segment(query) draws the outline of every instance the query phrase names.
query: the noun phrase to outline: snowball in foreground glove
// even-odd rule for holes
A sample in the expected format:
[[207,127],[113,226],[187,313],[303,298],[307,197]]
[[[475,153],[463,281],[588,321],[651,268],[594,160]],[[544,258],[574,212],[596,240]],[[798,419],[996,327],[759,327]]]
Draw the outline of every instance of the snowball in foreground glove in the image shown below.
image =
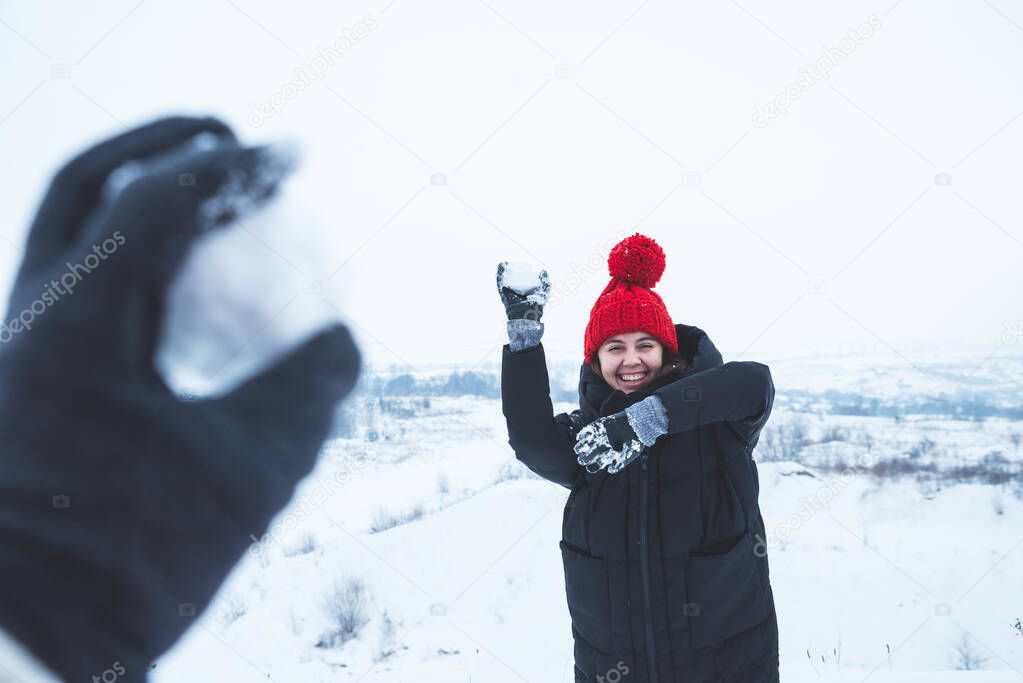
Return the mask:
[[[266,149],[242,147],[225,125],[216,120],[175,118],[140,127],[82,153],[56,175],[32,226],[6,319],[32,322],[9,327],[0,347],[0,437],[0,571],[7,589],[0,593],[0,625],[65,680],[90,680],[118,662],[126,671],[118,680],[144,681],[148,664],[171,646],[208,604],[226,574],[292,495],[297,482],[310,471],[329,428],[336,403],[351,391],[359,372],[360,358],[349,332],[340,325],[321,332],[263,372],[219,399],[183,402],[174,397],[153,367],[167,286],[199,232],[221,226],[272,197],[287,168]],[[151,161],[106,205],[102,190],[110,174],[126,162]],[[218,144],[200,151],[181,147],[201,132],[214,135]],[[76,272],[73,294],[54,298],[52,289]]]

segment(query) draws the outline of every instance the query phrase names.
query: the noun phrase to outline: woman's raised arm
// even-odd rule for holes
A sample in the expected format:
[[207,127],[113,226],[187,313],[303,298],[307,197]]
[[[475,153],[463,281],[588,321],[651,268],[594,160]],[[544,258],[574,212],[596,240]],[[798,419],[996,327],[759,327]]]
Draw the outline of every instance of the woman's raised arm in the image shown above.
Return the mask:
[[502,389],[503,411],[506,419],[510,444],[518,459],[539,476],[571,489],[582,471],[573,449],[578,431],[582,426],[581,410],[554,416],[550,395],[548,370],[542,343],[523,351],[513,352],[508,345],[504,345],[502,365]]
[[656,390],[653,395],[661,400],[668,416],[668,433],[678,433],[712,422],[728,422],[747,445],[755,445],[761,431],[770,416],[776,391],[768,365],[752,361],[732,361],[722,365],[698,372]]
[[508,426],[509,442],[519,460],[537,474],[550,481],[572,488],[581,469],[576,460],[573,449],[576,435],[582,426],[581,412],[553,414],[545,355],[541,342],[544,327],[540,319],[550,291],[550,283],[546,271],[535,272],[529,265],[501,262],[497,270],[497,289],[506,310],[509,344],[504,346],[502,365],[502,389],[503,411]]

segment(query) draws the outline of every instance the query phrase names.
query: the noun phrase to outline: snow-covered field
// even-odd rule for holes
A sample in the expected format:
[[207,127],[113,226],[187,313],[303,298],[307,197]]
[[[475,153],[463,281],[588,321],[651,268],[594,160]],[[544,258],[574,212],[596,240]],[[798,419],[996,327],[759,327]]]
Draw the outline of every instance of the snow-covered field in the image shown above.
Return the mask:
[[[226,583],[216,603],[154,671],[155,681],[528,681],[571,681],[571,639],[557,544],[566,490],[530,476],[509,450],[499,401],[491,397],[404,396],[381,399],[364,394],[355,399],[353,434],[329,442],[316,472]],[[950,419],[931,414],[884,414],[883,405],[919,406],[937,382],[946,385],[951,404],[968,400],[1012,410],[1012,387],[1018,400],[1023,358],[1004,349],[984,364],[937,359],[912,366],[862,355],[817,360],[771,359],[778,395],[775,414],[755,454],[760,464],[761,498],[779,619],[783,681],[881,681],[991,683],[1023,679],[1023,488],[1020,483],[1019,419],[996,415],[983,419]],[[823,389],[879,399],[878,415],[835,415],[832,410],[848,403]],[[571,373],[554,372],[556,383],[570,386]]]

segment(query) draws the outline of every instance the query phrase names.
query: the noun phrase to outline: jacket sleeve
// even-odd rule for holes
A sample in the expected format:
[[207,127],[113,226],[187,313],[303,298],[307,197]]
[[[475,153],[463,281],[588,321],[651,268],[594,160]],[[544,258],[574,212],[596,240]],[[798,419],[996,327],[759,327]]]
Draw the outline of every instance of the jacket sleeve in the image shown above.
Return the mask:
[[506,419],[510,445],[519,461],[543,478],[571,489],[582,471],[573,449],[576,435],[582,426],[581,410],[553,416],[553,407],[550,397],[549,379],[544,351],[542,344],[524,351],[512,352],[508,344],[504,346],[502,365],[502,390],[503,412]]
[[695,373],[663,387],[653,393],[661,399],[669,418],[668,433],[676,433],[714,422],[727,422],[748,447],[755,446],[761,431],[771,414],[775,394],[775,390],[769,367],[761,363],[750,361],[734,361]]

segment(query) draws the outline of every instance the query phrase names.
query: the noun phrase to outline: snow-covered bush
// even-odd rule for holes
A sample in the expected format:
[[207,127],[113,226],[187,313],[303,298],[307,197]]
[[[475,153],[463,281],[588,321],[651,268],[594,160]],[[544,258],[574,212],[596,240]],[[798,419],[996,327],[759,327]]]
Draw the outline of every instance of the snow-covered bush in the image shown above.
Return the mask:
[[374,516],[370,529],[370,533],[377,533],[420,519],[426,514],[422,505],[417,505],[410,510],[404,512],[393,514],[389,512],[386,508],[378,508]]
[[875,443],[875,436],[869,432],[865,431],[859,433],[856,439],[857,443],[866,448],[869,453],[871,451]]
[[357,636],[361,630],[369,621],[370,596],[364,581],[358,577],[347,577],[336,582],[323,596],[323,609],[329,624],[327,630],[320,638],[317,647],[330,648],[340,647]]
[[294,609],[290,609],[288,621],[291,632],[298,637],[303,629],[303,620],[299,618]]
[[1011,469],[1013,463],[999,450],[994,450],[985,454],[981,460],[981,464],[984,468],[993,473],[1002,472]]
[[539,479],[538,475],[536,475],[516,459],[510,459],[502,464],[495,476],[494,483],[497,484],[504,481],[520,479]]
[[908,457],[915,460],[929,454],[934,450],[936,445],[934,441],[929,438],[925,437],[907,451]]
[[378,650],[374,658],[375,661],[380,661],[393,655],[396,651],[397,639],[397,625],[385,609],[381,617],[380,624],[379,643]]
[[834,673],[841,672],[841,641],[840,638],[835,646],[820,648],[806,648],[805,653],[810,665],[819,677],[824,673]]
[[379,439],[381,414],[378,397],[356,390],[339,408],[335,414],[330,435],[330,439],[358,439],[366,441],[374,441]]
[[849,440],[849,431],[841,426],[835,425],[831,425],[825,428],[818,442],[821,443],[826,443],[840,441],[844,442]]
[[224,628],[226,628],[239,618],[245,615],[247,607],[243,596],[237,593],[231,593],[222,600],[220,605],[219,618]]
[[308,554],[313,552],[319,547],[315,536],[309,533],[305,533],[299,538],[297,542],[284,548],[283,555],[287,557],[291,557]]
[[807,419],[803,414],[781,413],[765,425],[755,452],[757,460],[762,462],[775,461],[791,461],[800,462],[800,452],[809,442],[808,434],[809,430]]
[[391,398],[379,397],[378,402],[381,413],[397,418],[406,419],[417,417],[425,414],[429,412],[431,408],[431,402],[429,397],[419,397],[415,398],[403,397]]

